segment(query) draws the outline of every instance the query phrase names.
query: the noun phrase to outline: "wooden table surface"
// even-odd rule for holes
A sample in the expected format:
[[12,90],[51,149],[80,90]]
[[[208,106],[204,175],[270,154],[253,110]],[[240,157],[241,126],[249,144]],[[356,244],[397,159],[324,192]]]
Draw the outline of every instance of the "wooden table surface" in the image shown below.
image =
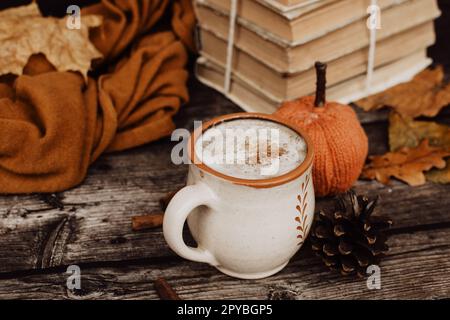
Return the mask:
[[[206,265],[187,261],[175,255],[166,245],[160,228],[137,232],[131,230],[131,216],[156,213],[160,211],[158,200],[164,195],[184,185],[187,169],[187,165],[175,166],[170,159],[170,151],[174,143],[166,139],[126,152],[102,156],[90,169],[87,179],[81,186],[60,194],[63,206],[45,203],[40,195],[12,196],[0,196],[0,298],[75,299],[159,299],[152,284],[157,277],[165,277],[183,299],[275,299],[280,297],[303,299],[344,298],[359,299],[416,298],[435,299],[450,298],[450,185],[428,184],[413,188],[398,181],[387,187],[376,182],[358,181],[355,186],[357,192],[381,196],[379,210],[396,220],[388,242],[391,249],[381,265],[381,290],[368,290],[365,280],[344,277],[328,271],[305,245],[283,271],[264,280],[242,280],[231,278]],[[191,101],[176,117],[177,126],[192,129],[193,120],[202,120],[241,110],[212,89],[190,80]],[[371,155],[387,151],[387,111],[367,113],[357,112],[369,137]],[[66,288],[67,266],[77,264],[81,269],[81,290],[70,290]],[[437,118],[444,123],[450,123],[450,111]],[[318,199],[318,207],[329,205],[330,199]]]

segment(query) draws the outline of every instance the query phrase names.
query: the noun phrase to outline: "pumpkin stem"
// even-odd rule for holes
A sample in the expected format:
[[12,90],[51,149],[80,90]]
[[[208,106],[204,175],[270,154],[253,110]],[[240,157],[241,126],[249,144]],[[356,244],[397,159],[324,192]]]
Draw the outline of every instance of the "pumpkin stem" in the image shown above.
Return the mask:
[[316,93],[314,105],[317,107],[321,107],[324,106],[326,99],[326,72],[327,64],[321,62],[317,62],[315,63],[316,75],[317,78],[316,83]]

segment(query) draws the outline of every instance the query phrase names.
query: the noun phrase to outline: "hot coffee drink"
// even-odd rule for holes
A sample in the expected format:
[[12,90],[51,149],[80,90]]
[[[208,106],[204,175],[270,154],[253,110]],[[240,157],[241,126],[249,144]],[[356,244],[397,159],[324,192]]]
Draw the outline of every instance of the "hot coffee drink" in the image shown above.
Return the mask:
[[[222,272],[231,276],[245,279],[261,279],[282,270],[302,245],[310,230],[314,215],[315,198],[312,180],[313,146],[307,136],[299,129],[287,122],[272,115],[259,113],[238,113],[223,116],[213,119],[194,130],[188,142],[190,162],[186,186],[176,193],[169,204],[164,215],[163,229],[165,238],[170,247],[179,255],[187,259],[210,264]],[[198,246],[190,247],[184,242],[183,231],[186,220],[190,231]]]
[[195,146],[196,156],[207,166],[222,174],[237,178],[255,180],[276,177],[287,173],[298,167],[305,159],[307,152],[306,142],[297,132],[281,124],[269,120],[257,119],[236,119],[217,124],[204,132],[202,136],[197,139]]

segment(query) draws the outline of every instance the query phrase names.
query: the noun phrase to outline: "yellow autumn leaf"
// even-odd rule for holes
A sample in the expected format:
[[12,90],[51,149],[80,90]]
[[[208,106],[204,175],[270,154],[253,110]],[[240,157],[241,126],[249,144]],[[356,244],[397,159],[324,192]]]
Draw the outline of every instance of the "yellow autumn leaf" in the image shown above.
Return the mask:
[[1,45],[0,56],[0,75],[9,74],[21,75],[24,67],[27,63],[30,56],[34,54],[44,54],[48,61],[59,71],[78,71],[86,78],[93,59],[99,58],[103,56],[89,40],[89,28],[100,26],[103,19],[99,16],[93,15],[81,16],[81,29],[68,29],[66,18],[43,17],[36,3],[33,2],[29,5],[0,11],[0,41]]

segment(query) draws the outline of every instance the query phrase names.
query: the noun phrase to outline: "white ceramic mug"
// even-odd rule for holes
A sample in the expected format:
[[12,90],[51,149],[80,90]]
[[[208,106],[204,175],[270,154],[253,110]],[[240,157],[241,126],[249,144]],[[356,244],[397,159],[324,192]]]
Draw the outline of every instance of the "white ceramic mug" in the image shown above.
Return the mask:
[[[186,187],[177,192],[169,204],[165,213],[163,227],[165,239],[171,248],[180,256],[193,261],[208,263],[224,273],[237,278],[250,279],[262,278],[275,274],[283,268],[302,245],[310,229],[313,220],[315,201],[312,177],[313,150],[309,138],[297,128],[271,115],[252,113],[237,113],[216,118],[204,124],[200,132],[193,132],[189,142],[189,156],[191,160]],[[273,178],[257,180],[240,179],[224,175],[199,162],[194,152],[195,138],[210,127],[219,123],[236,119],[259,119],[271,121],[287,126],[304,138],[307,146],[307,155],[303,162],[294,170]],[[186,218],[191,234],[198,244],[196,248],[187,246],[183,240],[182,231]]]

